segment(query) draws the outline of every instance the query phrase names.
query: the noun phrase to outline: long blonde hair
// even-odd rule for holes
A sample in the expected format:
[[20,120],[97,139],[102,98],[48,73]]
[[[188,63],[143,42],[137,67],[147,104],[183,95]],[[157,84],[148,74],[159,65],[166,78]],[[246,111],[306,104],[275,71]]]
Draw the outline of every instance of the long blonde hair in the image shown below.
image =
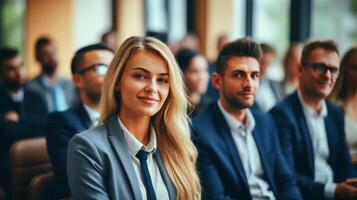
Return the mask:
[[152,51],[160,56],[166,61],[169,73],[169,94],[164,104],[158,113],[151,117],[151,121],[157,134],[158,146],[159,151],[169,175],[173,181],[177,191],[177,199],[181,200],[192,199],[200,199],[201,195],[201,188],[195,165],[197,157],[197,151],[191,140],[190,136],[189,119],[186,112],[188,102],[185,94],[184,85],[181,72],[171,52],[165,44],[154,38],[148,37],[138,37],[134,36],[127,39],[121,46],[117,52],[109,68],[105,79],[103,83],[102,89],[101,110],[100,123],[104,123],[111,114],[119,111],[120,107],[120,96],[115,87],[120,79],[125,67],[126,63],[133,54],[139,50],[143,49]]

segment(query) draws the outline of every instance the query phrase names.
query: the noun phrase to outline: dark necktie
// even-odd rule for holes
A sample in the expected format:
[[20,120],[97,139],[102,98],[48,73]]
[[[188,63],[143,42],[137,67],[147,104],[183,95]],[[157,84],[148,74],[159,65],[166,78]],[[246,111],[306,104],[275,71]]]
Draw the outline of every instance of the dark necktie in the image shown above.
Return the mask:
[[144,180],[144,184],[146,189],[147,195],[147,199],[150,200],[156,200],[156,196],[153,187],[150,175],[148,168],[147,162],[147,158],[149,153],[143,150],[139,150],[139,151],[136,155],[136,157],[140,160],[140,164],[142,175]]

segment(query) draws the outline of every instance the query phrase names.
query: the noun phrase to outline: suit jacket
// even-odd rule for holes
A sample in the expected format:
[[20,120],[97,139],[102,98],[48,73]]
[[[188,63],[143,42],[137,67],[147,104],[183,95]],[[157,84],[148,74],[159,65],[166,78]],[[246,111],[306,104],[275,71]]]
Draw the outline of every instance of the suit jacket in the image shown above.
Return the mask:
[[[46,114],[46,108],[40,97],[28,90],[24,90],[24,96],[22,102],[15,102],[5,90],[1,89],[0,92],[0,185],[4,186],[7,193],[9,192],[8,186],[10,185],[9,180],[9,152],[12,144],[18,140],[42,135],[43,131]],[[4,120],[4,114],[10,111],[18,112],[20,119],[18,122]]]
[[[250,193],[246,175],[241,161],[239,153],[234,141],[229,127],[222,113],[219,109],[217,103],[213,103],[203,112],[193,120],[193,140],[199,152],[198,161],[198,168],[203,189],[203,197],[206,199],[250,199],[252,198]],[[276,129],[272,120],[268,115],[263,113],[251,110],[257,125],[252,132],[257,147],[264,172],[265,180],[269,185],[269,189],[273,192],[277,199],[299,199],[301,198],[292,173],[288,167],[280,151],[276,135]]]
[[[108,199],[123,200],[138,200],[142,199],[141,193],[127,143],[125,139],[123,130],[120,127],[117,114],[113,114],[108,118],[107,122],[101,125],[74,136],[70,142],[68,149],[67,169],[69,184],[74,199],[97,199],[104,200]],[[166,170],[160,156],[160,146],[154,154],[155,159],[171,200],[177,199],[176,189]]]
[[46,133],[47,149],[49,154],[50,160],[52,164],[55,176],[54,186],[52,194],[55,199],[64,198],[70,196],[70,190],[68,185],[66,168],[67,152],[67,147],[69,142],[74,135],[83,131],[89,128],[92,122],[87,113],[85,109],[83,104],[79,104],[79,105],[75,107],[62,112],[56,112],[49,115],[47,122]]
[[[55,111],[55,104],[53,100],[52,99],[51,93],[41,80],[41,75],[27,83],[25,87],[38,95],[42,98],[42,101],[46,103],[47,107],[47,113],[49,113]],[[58,83],[57,83],[62,89],[65,95],[65,99],[67,104],[70,108],[78,104],[79,100],[78,94],[73,84],[70,80],[65,79],[61,77],[58,77]]]
[[[324,184],[314,182],[315,173],[314,158],[314,153],[311,138],[303,111],[302,105],[298,97],[297,91],[290,95],[282,102],[274,107],[270,112],[273,117],[278,128],[279,137],[283,153],[292,169],[294,169],[297,180],[301,191],[305,199],[324,199]],[[329,152],[328,162],[334,173],[334,181],[339,182],[344,181],[346,178],[355,177],[356,173],[353,167],[345,139],[344,126],[344,118],[341,110],[337,107],[328,102],[326,102],[328,113],[325,119],[325,123]]]

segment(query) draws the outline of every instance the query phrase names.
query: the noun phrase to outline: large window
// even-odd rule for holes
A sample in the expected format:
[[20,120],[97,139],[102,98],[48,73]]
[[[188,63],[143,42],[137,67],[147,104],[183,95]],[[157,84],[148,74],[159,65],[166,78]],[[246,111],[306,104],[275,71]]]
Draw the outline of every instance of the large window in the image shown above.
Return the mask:
[[24,48],[24,25],[25,9],[26,3],[25,5],[25,0],[0,0],[0,46],[8,46],[13,47],[17,49],[22,53]]
[[312,39],[332,39],[336,41],[339,45],[341,52],[343,53],[350,47],[357,44],[357,5],[356,0],[345,0],[341,1],[331,0],[314,0],[312,10]]
[[270,67],[268,71],[268,76],[275,79],[281,79],[282,77],[281,61],[289,42],[289,20],[290,0],[255,0],[253,10],[254,14],[253,19],[253,39],[259,42],[264,42],[272,45],[276,49],[277,53],[277,57],[276,61],[273,66]]

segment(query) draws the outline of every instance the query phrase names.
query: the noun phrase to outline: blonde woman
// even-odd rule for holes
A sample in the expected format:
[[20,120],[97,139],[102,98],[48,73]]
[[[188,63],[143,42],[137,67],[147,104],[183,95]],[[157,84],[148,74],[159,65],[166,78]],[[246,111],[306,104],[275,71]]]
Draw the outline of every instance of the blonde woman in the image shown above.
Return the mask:
[[187,101],[184,91],[184,84],[178,67],[172,54],[166,45],[156,39],[148,37],[130,37],[122,45],[113,60],[103,84],[101,105],[102,111],[100,119],[100,125],[75,136],[69,143],[67,168],[70,188],[74,199],[123,199],[127,200],[134,199],[172,199],[199,199],[201,195],[201,189],[195,166],[197,152],[191,141],[187,113],[186,115]]

